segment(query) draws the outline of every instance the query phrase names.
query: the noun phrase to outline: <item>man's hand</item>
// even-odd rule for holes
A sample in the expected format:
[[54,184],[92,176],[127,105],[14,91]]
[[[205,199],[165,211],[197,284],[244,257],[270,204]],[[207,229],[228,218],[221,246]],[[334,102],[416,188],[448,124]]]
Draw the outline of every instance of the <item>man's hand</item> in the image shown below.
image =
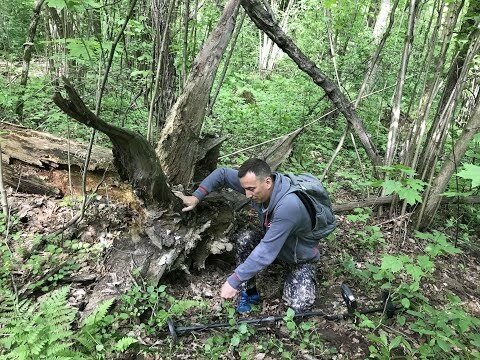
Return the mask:
[[187,196],[182,193],[183,192],[177,191],[173,191],[174,195],[180,198],[186,206],[181,210],[184,212],[190,211],[194,209],[197,205],[199,203],[199,199],[197,197],[193,196]]
[[239,290],[234,289],[227,281],[222,285],[220,296],[225,299],[231,299],[235,297],[237,295],[238,291]]

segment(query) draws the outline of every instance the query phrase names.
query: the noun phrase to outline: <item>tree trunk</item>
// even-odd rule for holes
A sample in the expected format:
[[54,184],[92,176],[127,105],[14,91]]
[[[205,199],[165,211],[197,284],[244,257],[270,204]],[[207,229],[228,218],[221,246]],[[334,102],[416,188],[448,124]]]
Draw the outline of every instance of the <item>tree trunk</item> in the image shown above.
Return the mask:
[[215,91],[210,98],[207,109],[206,115],[210,117],[217,98],[222,86],[227,72],[231,57],[235,49],[238,37],[242,28],[246,15],[245,11],[241,16],[240,20],[236,27],[235,31],[232,37],[230,48],[225,60]]
[[37,0],[29,28],[27,38],[24,44],[23,43],[24,48],[23,61],[22,71],[20,83],[21,88],[15,110],[19,118],[23,120],[24,98],[26,85],[28,81],[30,63],[32,55],[32,49],[34,45],[34,41],[36,34],[37,26],[40,18],[40,14],[42,6],[45,0]]
[[[162,27],[158,26],[156,32],[157,34],[156,39],[161,39],[157,46],[159,49],[157,56],[156,72],[155,73],[154,83],[151,96],[147,126],[147,141],[153,144],[154,142],[154,112],[157,111],[157,125],[159,128],[160,124],[163,124],[165,117],[159,114],[165,115],[167,110],[163,105],[162,96],[162,92],[164,92],[163,79],[165,77],[165,73],[169,74],[168,70],[164,67],[169,65],[168,57],[169,57],[170,31],[170,26],[172,22],[172,15],[176,0],[170,0],[167,13]],[[163,59],[167,57],[166,61]]]
[[370,84],[373,80],[377,63],[380,57],[380,54],[383,49],[385,43],[390,34],[392,28],[394,23],[394,18],[395,12],[399,2],[399,0],[395,0],[390,16],[388,26],[384,32],[382,37],[369,63],[369,67],[366,73],[358,94],[355,103],[354,107],[357,108],[365,92],[367,92]]
[[211,89],[219,64],[232,35],[239,7],[240,0],[230,0],[225,6],[221,19],[198,54],[188,78],[183,92],[172,108],[168,116],[157,147],[156,152],[160,160],[162,168],[171,184],[181,184],[187,187],[193,176],[195,165],[198,160],[197,155],[201,140],[199,137],[207,106]]
[[128,180],[137,191],[140,197],[144,199],[148,204],[159,202],[168,202],[172,199],[171,194],[153,147],[140,135],[132,131],[116,127],[105,122],[88,109],[68,80],[63,78],[68,99],[63,98],[59,92],[56,92],[53,99],[56,105],[60,108],[68,115],[80,122],[107,135],[110,139],[113,145],[114,163],[122,179]]
[[480,99],[477,99],[477,104],[472,115],[459,138],[456,141],[451,155],[446,159],[433,183],[426,199],[424,199],[424,210],[420,217],[418,217],[417,228],[422,229],[426,228],[431,224],[435,214],[441,202],[443,196],[441,195],[446,189],[450,179],[457,168],[459,162],[460,162],[466,151],[470,142],[477,133],[480,133]]
[[384,164],[388,166],[392,164],[397,148],[397,141],[399,130],[400,109],[407,68],[410,56],[413,39],[414,26],[417,4],[416,0],[410,0],[409,13],[407,32],[405,39],[401,63],[397,78],[397,84],[393,101],[388,139]]
[[[444,6],[444,1],[440,0],[441,2],[437,11],[436,22],[432,35],[429,30],[434,17],[435,5],[432,11],[432,15],[428,25],[423,44],[426,44],[429,36],[428,45],[422,47],[426,49],[421,68],[424,75],[423,84],[420,93],[423,94],[420,98],[419,106],[414,123],[410,130],[406,140],[401,163],[414,169],[416,166],[420,149],[420,142],[423,141],[423,137],[426,127],[426,118],[422,115],[424,112],[419,110],[424,108],[422,104],[431,104],[430,98],[436,94],[441,71],[433,71],[433,77],[429,79],[431,64],[433,61],[434,50],[438,41],[438,35],[442,19],[442,15]],[[413,103],[413,97],[407,112],[407,116],[410,116],[410,109]],[[420,78],[415,84],[414,92],[416,95],[416,90],[420,82]],[[442,52],[439,53],[441,57]]]
[[330,99],[344,116],[351,125],[360,139],[365,150],[374,167],[381,165],[381,160],[378,155],[376,148],[366,131],[362,121],[350,104],[348,100],[335,83],[324,74],[320,70],[296,45],[282,30],[278,24],[276,24],[271,15],[265,8],[261,0],[242,0],[242,5],[256,26],[265,32],[298,66],[302,70],[310,76],[314,82],[322,88]]
[[[424,181],[428,181],[434,167],[437,156],[443,151],[444,139],[444,134],[454,107],[456,102],[456,96],[460,95],[461,91],[459,87],[463,88],[463,84],[459,83],[459,78],[465,73],[464,70],[465,61],[471,44],[475,43],[475,37],[478,31],[472,28],[469,34],[470,41],[466,42],[455,56],[450,67],[441,99],[439,103],[433,123],[429,131],[420,157],[418,161],[417,172]],[[463,5],[463,0],[460,5],[455,9],[452,17],[455,21],[450,28],[446,35],[449,36],[443,43],[449,43],[449,38],[454,29],[454,25]],[[473,3],[469,8],[466,15],[474,16],[476,10],[480,10],[480,5]],[[473,25],[467,19],[462,25],[461,33]],[[437,74],[441,68],[437,67]]]
[[[279,48],[265,33],[261,34],[260,44],[259,51],[259,71],[269,71],[273,70],[276,64],[281,57],[281,53]],[[282,17],[280,24],[282,31],[287,32],[288,30],[288,21],[292,10],[293,0],[288,0],[286,8],[283,12]],[[279,4],[275,1],[271,1],[271,6],[274,10],[279,8]]]
[[388,26],[387,20],[388,20],[390,12],[395,11],[395,9],[392,10],[392,5],[390,0],[381,0],[380,9],[377,16],[374,27],[372,35],[373,35],[374,43],[378,46]]

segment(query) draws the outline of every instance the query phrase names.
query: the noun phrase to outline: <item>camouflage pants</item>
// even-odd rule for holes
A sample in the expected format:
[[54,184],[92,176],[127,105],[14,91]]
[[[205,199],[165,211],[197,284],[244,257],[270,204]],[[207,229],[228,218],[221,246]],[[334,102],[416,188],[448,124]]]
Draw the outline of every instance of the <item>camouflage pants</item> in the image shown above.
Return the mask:
[[[283,293],[283,299],[286,305],[294,309],[297,313],[305,311],[309,309],[313,306],[316,296],[316,263],[312,262],[296,264],[288,264],[281,262],[286,272]],[[260,231],[247,230],[236,234],[234,238],[235,247],[234,248],[237,265],[243,263],[249,255],[262,239],[263,235]],[[246,281],[242,284],[242,290],[250,289],[256,286],[256,280],[253,278]]]

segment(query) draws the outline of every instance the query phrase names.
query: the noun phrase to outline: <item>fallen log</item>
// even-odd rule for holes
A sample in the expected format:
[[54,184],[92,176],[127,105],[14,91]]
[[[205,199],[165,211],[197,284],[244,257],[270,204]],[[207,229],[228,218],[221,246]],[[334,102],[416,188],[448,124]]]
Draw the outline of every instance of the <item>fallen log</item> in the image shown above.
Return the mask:
[[[51,134],[32,130],[21,126],[8,123],[0,122],[0,130],[4,133],[1,137],[2,145],[2,157],[4,168],[4,180],[6,185],[18,192],[60,197],[66,194],[81,195],[81,178],[80,171],[84,165],[84,161],[87,151],[87,145],[56,136]],[[105,174],[108,184],[120,181],[113,165],[113,158],[111,150],[104,147],[94,145],[88,170],[87,189],[94,188]]]
[[[346,203],[337,204],[333,204],[333,208],[335,213],[339,213],[348,212],[356,208],[363,208],[370,207],[374,208],[381,205],[386,205],[392,203],[394,196],[387,196],[385,197],[379,197],[369,198],[364,200]],[[470,197],[448,198],[442,198],[442,204],[480,204],[480,196],[468,196]]]

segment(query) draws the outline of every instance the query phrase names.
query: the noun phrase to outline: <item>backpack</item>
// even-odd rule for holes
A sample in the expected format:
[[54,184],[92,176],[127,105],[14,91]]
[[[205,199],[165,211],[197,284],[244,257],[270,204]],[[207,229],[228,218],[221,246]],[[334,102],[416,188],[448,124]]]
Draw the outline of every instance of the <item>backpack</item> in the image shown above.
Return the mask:
[[290,174],[285,175],[292,180],[290,190],[286,193],[295,193],[303,203],[309,213],[312,225],[312,232],[316,238],[324,238],[334,230],[336,226],[336,220],[333,212],[332,205],[327,192],[320,181],[312,175],[307,173],[303,173],[299,175]]

